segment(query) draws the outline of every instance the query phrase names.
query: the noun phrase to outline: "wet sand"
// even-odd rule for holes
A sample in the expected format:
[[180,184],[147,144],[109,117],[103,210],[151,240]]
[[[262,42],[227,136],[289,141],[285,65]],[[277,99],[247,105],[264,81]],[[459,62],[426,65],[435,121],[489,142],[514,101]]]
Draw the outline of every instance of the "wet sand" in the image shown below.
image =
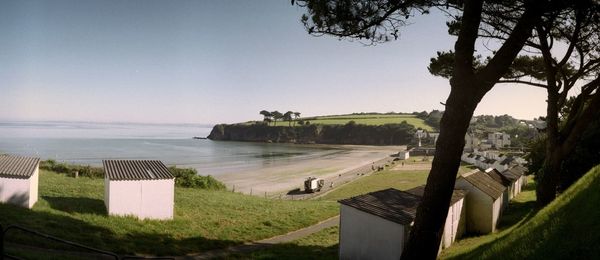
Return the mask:
[[313,176],[328,179],[353,170],[362,166],[369,165],[401,150],[405,150],[406,146],[369,146],[347,145],[337,145],[329,147],[339,148],[338,152],[326,154],[321,157],[311,158],[305,160],[275,163],[254,169],[245,169],[241,172],[220,174],[213,177],[225,183],[229,190],[235,189],[236,192],[257,195],[263,195],[267,192],[267,196],[278,193],[283,193],[298,188],[302,188],[304,180],[308,177]]

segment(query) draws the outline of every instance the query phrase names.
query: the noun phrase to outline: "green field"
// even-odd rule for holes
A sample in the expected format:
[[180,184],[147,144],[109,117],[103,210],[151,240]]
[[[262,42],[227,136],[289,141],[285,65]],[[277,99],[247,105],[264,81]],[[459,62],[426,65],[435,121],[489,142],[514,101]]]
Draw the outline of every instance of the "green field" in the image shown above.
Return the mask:
[[[175,216],[173,221],[140,220],[130,217],[121,217],[107,216],[103,200],[104,186],[103,179],[80,178],[76,179],[51,172],[41,171],[39,183],[39,200],[32,210],[25,209],[5,204],[0,204],[0,221],[3,225],[16,224],[83,244],[124,254],[138,253],[156,255],[180,255],[218,248],[266,238],[285,233],[314,224],[322,220],[338,214],[338,206],[336,202],[320,201],[286,201],[266,199],[224,191],[210,191],[187,188],[175,188]],[[30,239],[16,235],[15,239],[26,244]]]
[[[308,121],[312,124],[331,125],[342,125],[354,120],[357,124],[372,125],[379,125],[397,123],[404,121],[418,128],[424,129],[428,131],[433,131],[433,128],[425,123],[422,119],[418,118],[414,115],[408,114],[378,114],[374,115],[370,114],[371,115],[347,115],[325,116],[311,117],[301,118],[300,120]],[[271,123],[271,125],[282,126],[289,126],[288,122],[279,121],[275,124]]]
[[[326,200],[333,200],[335,201],[371,192],[389,188],[395,188],[401,190],[407,190],[426,183],[429,170],[402,170],[386,169],[386,170],[369,175],[352,182],[344,185],[334,190],[319,199]],[[422,157],[412,157],[405,163],[406,167],[413,165],[421,165],[425,164],[430,165],[432,161],[422,162],[421,163]],[[459,169],[459,174],[472,170],[472,167],[468,165],[462,165]],[[431,161],[433,157],[429,157]]]

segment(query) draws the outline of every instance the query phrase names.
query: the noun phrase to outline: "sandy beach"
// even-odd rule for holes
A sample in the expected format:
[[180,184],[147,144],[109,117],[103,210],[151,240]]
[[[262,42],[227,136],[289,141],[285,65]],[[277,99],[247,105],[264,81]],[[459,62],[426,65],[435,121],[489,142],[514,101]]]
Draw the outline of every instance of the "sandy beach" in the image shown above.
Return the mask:
[[401,150],[405,150],[406,146],[370,146],[348,145],[338,145],[330,147],[339,148],[339,152],[323,155],[325,156],[298,161],[276,163],[271,165],[266,165],[258,169],[245,169],[244,172],[232,173],[226,173],[214,176],[219,180],[225,183],[230,191],[235,188],[235,192],[257,195],[280,193],[289,191],[298,188],[302,188],[304,179],[311,176],[323,178],[327,179],[353,170],[362,166],[369,165],[388,156]]

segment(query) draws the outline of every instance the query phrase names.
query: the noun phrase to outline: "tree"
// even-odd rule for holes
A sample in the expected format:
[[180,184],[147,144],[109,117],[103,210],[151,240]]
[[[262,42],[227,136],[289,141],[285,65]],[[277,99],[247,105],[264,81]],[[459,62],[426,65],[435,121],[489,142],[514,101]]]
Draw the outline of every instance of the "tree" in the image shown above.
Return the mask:
[[263,115],[264,119],[263,120],[265,123],[266,121],[268,125],[272,120],[272,116],[271,112],[270,112],[266,110],[263,110],[258,113],[262,115]]
[[[293,115],[294,113],[294,118],[297,122],[300,117],[301,113],[299,112],[294,112]],[[295,121],[294,124],[295,126]]]
[[[525,45],[529,54],[517,57],[499,83],[513,83],[545,88],[547,92],[546,139],[546,148],[544,164],[536,175],[538,182],[536,193],[538,205],[542,207],[552,201],[561,190],[558,182],[563,171],[561,165],[566,157],[573,151],[578,140],[600,109],[600,47],[600,23],[600,2],[583,0],[553,10],[541,18],[534,28],[534,35]],[[438,58],[433,59],[429,69],[435,75],[447,77],[452,70],[450,63],[453,59],[454,54],[450,52],[438,53]],[[493,38],[503,37],[496,25],[495,31],[485,31],[482,37]],[[573,113],[561,116],[561,109],[572,109]],[[571,105],[566,106],[569,95],[576,95]],[[581,92],[574,94],[572,90],[577,86],[581,86]],[[477,66],[482,66],[487,61],[476,60]],[[514,21],[516,19],[508,15],[506,19]],[[567,51],[561,50],[564,45]]]
[[[302,16],[301,20],[309,33],[315,35],[331,35],[341,38],[350,38],[373,43],[383,42],[399,38],[399,29],[415,13],[428,13],[431,8],[440,8],[453,19],[448,23],[451,32],[457,36],[453,54],[453,63],[449,81],[451,88],[440,123],[440,135],[437,142],[435,155],[422,199],[406,246],[403,252],[403,259],[436,259],[444,222],[446,218],[464,143],[464,139],[470,120],[477,105],[507,71],[525,44],[532,36],[532,31],[543,15],[567,8],[568,2],[548,0],[542,1],[478,1],[474,0],[454,1],[416,1],[384,0],[355,3],[349,0],[306,0],[297,2],[301,6],[306,7],[307,12]],[[475,52],[475,42],[489,28],[500,28],[502,33],[497,39],[499,48],[493,51],[484,64],[479,66]]]
[[291,123],[293,119],[293,114],[295,113],[291,111],[287,111],[284,115],[283,113],[283,120],[288,121],[289,127],[291,127]]
[[272,111],[271,113],[274,124],[275,127],[277,124],[277,120],[281,119],[283,118],[283,114],[276,110],[277,111]]

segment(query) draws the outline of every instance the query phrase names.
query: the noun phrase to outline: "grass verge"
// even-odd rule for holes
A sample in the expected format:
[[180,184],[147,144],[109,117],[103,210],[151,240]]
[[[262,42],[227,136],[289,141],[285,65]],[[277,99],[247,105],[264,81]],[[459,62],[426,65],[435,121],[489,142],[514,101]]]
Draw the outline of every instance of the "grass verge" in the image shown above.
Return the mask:
[[32,210],[0,203],[0,221],[3,225],[16,224],[90,246],[123,254],[179,255],[203,251],[266,238],[285,233],[305,227],[337,214],[339,209],[335,202],[321,201],[283,201],[266,199],[224,191],[213,191],[176,187],[175,192],[175,210],[174,221],[141,220],[131,217],[122,217],[108,216],[103,202],[104,184],[102,179],[82,178],[77,179],[42,170],[40,174],[39,187],[39,200]]

